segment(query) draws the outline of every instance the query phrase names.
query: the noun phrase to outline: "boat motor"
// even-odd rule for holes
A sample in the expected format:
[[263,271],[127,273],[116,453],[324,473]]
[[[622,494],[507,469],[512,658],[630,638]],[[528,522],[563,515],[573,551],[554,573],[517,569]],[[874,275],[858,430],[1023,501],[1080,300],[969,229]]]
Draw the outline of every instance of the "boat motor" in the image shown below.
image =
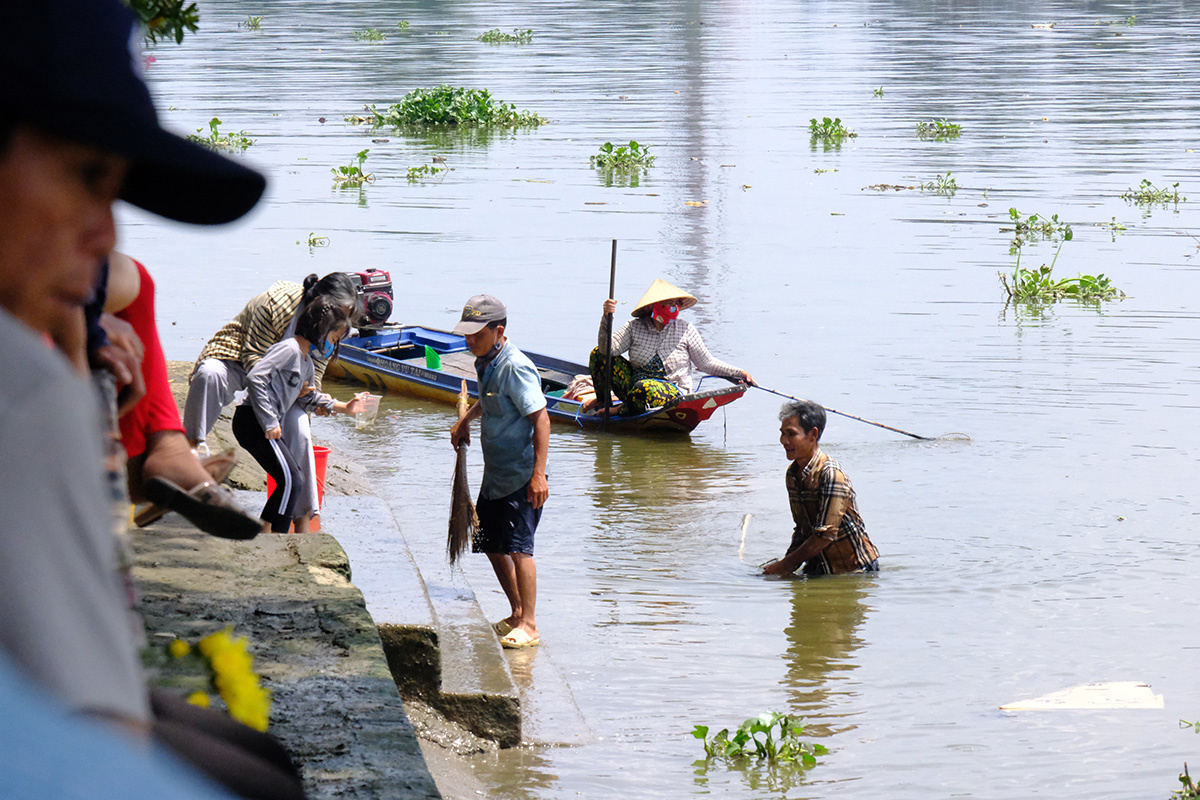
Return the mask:
[[362,301],[365,314],[358,327],[376,327],[385,324],[392,313],[394,297],[390,273],[380,269],[370,268],[364,271],[345,273],[351,278]]

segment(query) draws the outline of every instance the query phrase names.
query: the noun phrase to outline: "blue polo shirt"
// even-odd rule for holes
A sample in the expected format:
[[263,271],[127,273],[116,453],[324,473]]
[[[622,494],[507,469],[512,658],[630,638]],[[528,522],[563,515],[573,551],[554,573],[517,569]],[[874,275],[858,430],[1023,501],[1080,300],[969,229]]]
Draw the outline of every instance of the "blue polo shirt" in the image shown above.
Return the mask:
[[480,402],[484,405],[481,420],[481,444],[485,467],[479,495],[489,499],[498,499],[514,493],[530,481],[535,463],[533,436],[534,426],[527,416],[547,406],[538,372],[532,361],[507,340],[499,353],[487,364],[481,373],[477,372]]

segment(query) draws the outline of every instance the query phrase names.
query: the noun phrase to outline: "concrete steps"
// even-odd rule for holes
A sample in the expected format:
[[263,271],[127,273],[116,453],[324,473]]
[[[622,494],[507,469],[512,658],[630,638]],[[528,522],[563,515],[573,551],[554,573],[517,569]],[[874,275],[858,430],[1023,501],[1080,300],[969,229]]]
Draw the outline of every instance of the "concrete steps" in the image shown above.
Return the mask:
[[354,584],[363,592],[367,607],[379,628],[394,676],[403,694],[421,699],[477,736],[495,741],[503,748],[522,743],[522,720],[520,696],[502,649],[463,574],[447,565],[443,545],[409,548],[388,505],[378,497],[327,497],[321,515],[322,529],[334,534],[349,556]]

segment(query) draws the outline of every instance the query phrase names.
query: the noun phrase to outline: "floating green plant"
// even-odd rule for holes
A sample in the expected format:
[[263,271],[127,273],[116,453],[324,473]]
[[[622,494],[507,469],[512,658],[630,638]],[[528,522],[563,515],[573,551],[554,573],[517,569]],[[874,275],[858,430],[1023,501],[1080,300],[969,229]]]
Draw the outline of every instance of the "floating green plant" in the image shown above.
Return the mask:
[[374,28],[370,28],[365,30],[353,32],[353,39],[360,41],[383,41],[387,37],[378,29]]
[[494,99],[487,90],[456,87],[442,85],[437,87],[413,89],[398,103],[379,110],[373,105],[366,108],[368,115],[364,117],[347,117],[347,122],[365,122],[374,126],[486,126],[512,128],[537,127],[550,121],[530,111],[518,111],[514,105]]
[[408,30],[410,26],[410,22],[406,20],[402,20],[397,23],[397,29],[403,31]]
[[1136,15],[1132,15],[1123,19],[1107,20],[1101,20],[1096,22],[1097,25],[1110,25],[1110,26],[1123,24],[1128,26],[1132,26],[1136,25]]
[[944,119],[918,122],[916,126],[916,133],[919,138],[929,140],[942,141],[955,138],[961,135],[962,126],[949,122],[948,119]]
[[883,97],[885,93],[884,88],[881,86],[873,90],[873,97]]
[[744,721],[732,734],[727,727],[710,736],[708,726],[696,725],[691,735],[702,741],[707,759],[719,759],[738,766],[753,761],[765,761],[771,764],[785,764],[804,769],[816,766],[818,756],[829,752],[822,744],[806,742],[800,738],[804,727],[801,719],[779,712],[768,712]]
[[[214,117],[209,122],[209,136],[187,135],[189,140],[215,150],[243,150],[254,144],[254,140],[249,138],[245,130],[236,133],[224,134],[219,133],[219,125],[222,124],[220,118]],[[204,128],[197,129],[197,134],[202,133]]]
[[1174,183],[1170,188],[1160,188],[1155,186],[1147,179],[1143,179],[1138,189],[1129,188],[1126,192],[1120,195],[1121,198],[1138,205],[1159,205],[1176,204],[1186,201],[1186,197],[1181,196],[1178,191],[1179,182]]
[[360,187],[365,183],[373,183],[375,179],[374,174],[365,172],[364,164],[370,149],[364,149],[356,154],[354,162],[348,165],[337,167],[330,169],[334,176],[334,183],[339,188],[353,188]]
[[306,241],[297,241],[297,244],[306,244],[310,249],[328,246],[329,242],[328,237],[316,235],[315,232],[310,232]]
[[249,30],[258,31],[261,27],[262,15],[258,16],[249,16],[245,22],[239,23],[239,27],[243,27]]
[[598,153],[590,157],[591,166],[599,168],[628,169],[651,167],[656,158],[648,153],[648,147],[640,145],[637,141],[630,140],[628,145],[614,146],[612,142],[607,142],[600,146]]
[[422,182],[427,178],[431,177],[437,174],[446,172],[448,168],[442,167],[436,167],[428,165],[419,165],[421,166],[409,167],[406,174],[407,180],[411,183]]
[[815,118],[810,119],[810,132],[812,140],[821,140],[840,144],[843,139],[856,137],[857,133],[844,127],[840,118],[834,118],[824,117],[820,122]]
[[1002,228],[1001,231],[1010,231],[1015,234],[1010,244],[1010,254],[1017,254],[1021,247],[1029,240],[1049,240],[1057,238],[1067,242],[1073,238],[1073,230],[1070,224],[1059,220],[1057,213],[1048,218],[1042,215],[1034,214],[1023,217],[1015,207],[1010,207],[1009,214],[1014,227],[1010,229]]
[[1123,299],[1126,294],[1112,285],[1111,279],[1102,273],[1095,276],[1080,274],[1075,277],[1055,279],[1053,270],[1064,243],[1070,237],[1066,237],[1060,244],[1050,265],[1043,265],[1035,269],[1025,269],[1020,266],[1020,252],[1011,277],[1002,272],[999,275],[1010,302],[1028,304],[1043,304],[1056,302],[1063,299],[1073,299],[1077,301],[1093,303],[1104,300]]
[[533,36],[533,29],[514,29],[512,34],[505,33],[496,27],[478,36],[474,40],[489,43],[513,43],[526,44],[532,42]]
[[[932,191],[940,195],[953,196],[957,190],[957,183],[949,170],[945,175],[937,174],[932,181],[926,182],[922,182],[918,187],[923,191]],[[885,187],[886,188],[898,188],[896,187]]]

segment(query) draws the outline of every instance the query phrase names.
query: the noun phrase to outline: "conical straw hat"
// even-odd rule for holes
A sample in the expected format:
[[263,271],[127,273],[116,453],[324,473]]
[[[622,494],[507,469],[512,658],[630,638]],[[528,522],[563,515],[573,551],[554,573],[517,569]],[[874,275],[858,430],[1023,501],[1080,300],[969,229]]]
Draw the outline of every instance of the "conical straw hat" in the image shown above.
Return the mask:
[[638,317],[644,317],[650,314],[655,303],[677,299],[681,310],[692,307],[698,302],[697,298],[685,292],[671,284],[661,279],[656,279],[641,299],[633,311],[631,316]]

